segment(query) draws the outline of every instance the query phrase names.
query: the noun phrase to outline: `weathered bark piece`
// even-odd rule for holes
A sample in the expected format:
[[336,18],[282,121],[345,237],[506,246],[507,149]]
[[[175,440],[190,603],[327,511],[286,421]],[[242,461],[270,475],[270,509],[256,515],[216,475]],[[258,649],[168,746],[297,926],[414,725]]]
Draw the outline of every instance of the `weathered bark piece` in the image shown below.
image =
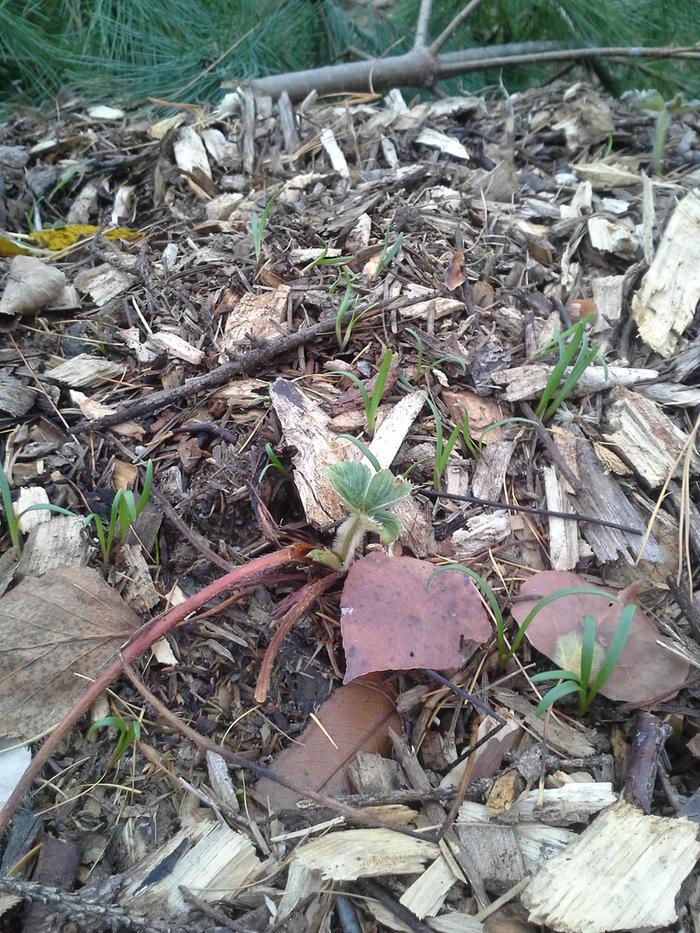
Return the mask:
[[204,351],[193,346],[176,333],[162,330],[150,335],[147,343],[155,347],[159,350],[164,350],[170,357],[184,361],[193,365],[198,365],[203,361],[206,355]]
[[[618,453],[650,487],[655,488],[661,485],[669,475],[679,454],[687,444],[689,436],[677,426],[653,401],[627,389],[620,387],[612,394],[613,403],[608,409],[608,421],[613,432],[603,436],[616,448]],[[700,467],[697,455],[692,456],[692,468],[695,473]]]
[[392,407],[377,429],[369,447],[370,452],[376,457],[382,469],[390,468],[413,423],[426,402],[427,394],[424,390],[418,390],[403,397],[397,404]]
[[[13,504],[13,509],[16,517],[25,510],[36,505],[44,505],[49,503],[49,498],[44,488],[39,486],[21,487],[18,498]],[[48,509],[30,511],[20,517],[18,523],[20,531],[25,534],[38,525],[51,521],[53,513]]]
[[621,221],[613,221],[601,216],[594,216],[588,219],[588,232],[590,241],[593,248],[602,252],[612,253],[623,258],[629,259],[636,253],[640,245],[638,237],[633,227]]
[[485,447],[482,454],[477,463],[472,482],[472,494],[477,497],[492,500],[498,500],[502,492],[503,482],[515,448],[515,443],[511,441],[500,441]]
[[455,530],[451,538],[455,558],[460,561],[467,561],[508,539],[512,531],[511,515],[506,511],[501,510],[473,516],[467,520],[462,528]]
[[466,849],[472,853],[485,886],[488,892],[500,895],[525,877],[526,871],[515,833],[512,827],[491,823],[456,824],[457,834]]
[[[552,516],[548,518],[549,528],[549,553],[552,569],[559,570],[572,570],[578,562],[579,557],[578,536],[578,530],[576,522]],[[555,467],[547,465],[544,469],[544,480],[547,508],[552,511],[567,512],[573,512],[568,495],[563,488]]]
[[3,371],[0,375],[0,412],[19,418],[27,414],[33,406],[39,391],[27,385],[22,381]]
[[[607,367],[607,372],[603,366],[589,366],[585,371],[571,393],[572,398],[613,388],[617,386],[632,385],[642,382],[647,382],[658,378],[657,370],[633,368],[612,365]],[[493,379],[497,384],[506,386],[503,396],[507,401],[518,401],[538,397],[543,391],[552,372],[553,365],[535,363],[511,368],[493,374]],[[571,371],[566,369],[567,376]]]
[[[620,557],[630,564],[634,563],[638,554],[644,532],[644,525],[635,509],[628,500],[615,478],[604,470],[591,444],[580,435],[576,443],[577,474],[587,479],[577,491],[576,509],[584,514],[640,528],[640,535],[635,535],[618,529],[592,524],[580,524],[581,532],[593,550],[597,559],[602,562],[613,561]],[[644,553],[644,560],[661,563],[665,560],[665,552],[652,536],[647,543]]]
[[286,443],[296,448],[294,479],[308,521],[321,526],[345,516],[344,508],[331,486],[325,471],[330,464],[344,460],[358,460],[360,455],[356,448],[347,441],[334,435],[329,426],[329,418],[317,403],[302,392],[295,384],[281,378],[276,380],[270,388],[270,395],[274,409],[279,419]]
[[[542,863],[563,851],[566,847],[579,838],[579,833],[564,827],[553,826],[543,823],[517,822],[512,827],[522,859],[526,873],[533,875]],[[461,835],[463,824],[483,824],[489,822],[488,810],[485,805],[475,802],[467,801],[460,806],[456,828]]]
[[32,529],[24,546],[16,574],[17,579],[28,577],[38,577],[56,568],[69,566],[80,567],[86,566],[89,560],[91,548],[85,532],[83,519],[77,516],[73,517],[53,515],[50,521],[38,524]]
[[[547,725],[546,735],[547,745],[555,751],[570,757],[578,757],[585,758],[595,754],[595,748],[593,744],[593,735],[582,727],[577,730],[552,716]],[[529,730],[541,738],[545,735],[543,720],[536,716],[534,704],[512,691],[502,688],[496,688],[493,692],[494,697],[500,705],[518,714],[527,726]]]
[[653,261],[642,282],[641,288],[632,300],[632,312],[642,338],[655,351],[667,358],[673,354],[679,337],[692,321],[700,295],[700,277],[696,274],[700,264],[700,197],[691,191],[676,207],[667,225]]
[[406,889],[399,901],[420,919],[427,917],[434,917],[442,907],[446,897],[452,887],[459,879],[454,873],[445,857],[441,855]]
[[[137,278],[129,273],[116,268],[106,262],[94,268],[84,270],[76,275],[74,280],[75,288],[84,293],[88,293],[98,307],[102,307],[114,298],[120,296]],[[124,256],[119,258],[122,263],[130,268],[136,264],[136,257]]]
[[595,277],[592,281],[593,300],[598,313],[607,324],[613,326],[619,322],[622,314],[624,276],[619,275]]
[[610,782],[570,782],[558,788],[537,789],[525,792],[515,802],[512,807],[499,815],[498,819],[500,823],[538,822],[556,826],[586,823],[596,813],[615,802],[616,798]]
[[88,354],[80,354],[65,361],[47,372],[47,376],[72,388],[80,388],[99,384],[108,381],[118,379],[122,374],[124,370],[123,366],[100,357],[95,357]]
[[389,793],[401,786],[399,765],[394,760],[386,758],[374,753],[360,751],[348,767],[347,772],[349,781],[355,793],[372,796]]
[[545,863],[522,894],[522,901],[528,909],[530,922],[546,925],[562,933],[605,933],[609,931],[664,927],[674,924],[678,919],[675,903],[678,892],[700,856],[700,844],[696,839],[697,825],[690,821],[645,815],[625,802],[619,802],[600,815],[564,853]]
[[260,875],[262,867],[248,836],[230,829],[226,824],[215,821],[205,821],[180,830],[162,846],[127,872],[118,896],[118,903],[126,907],[146,912],[155,911],[183,914],[190,908],[180,890],[181,886],[196,891],[198,897],[206,902],[233,901],[241,889]]
[[650,813],[660,756],[663,751],[665,743],[672,731],[672,727],[651,714],[642,712],[637,716],[625,778],[624,799],[646,813]]

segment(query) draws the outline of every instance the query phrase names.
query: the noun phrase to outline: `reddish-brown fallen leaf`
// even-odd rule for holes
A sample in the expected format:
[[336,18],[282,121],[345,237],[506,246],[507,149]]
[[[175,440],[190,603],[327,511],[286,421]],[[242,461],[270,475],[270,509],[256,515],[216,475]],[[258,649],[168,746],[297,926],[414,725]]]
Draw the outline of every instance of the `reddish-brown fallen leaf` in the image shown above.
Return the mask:
[[[583,587],[615,593],[622,602],[617,603],[592,595],[574,595],[562,597],[542,609],[528,627],[526,637],[537,650],[551,659],[558,667],[579,673],[583,615],[592,615],[596,623],[596,649],[594,655],[594,675],[613,638],[624,606],[635,600],[633,587],[619,593],[594,586],[574,573],[562,571],[548,571],[534,574],[521,587],[520,596],[532,595],[534,599],[518,602],[510,611],[518,624],[522,623],[539,598],[568,588]],[[689,664],[659,644],[660,636],[656,626],[641,610],[637,609],[621,658],[600,692],[612,700],[635,702],[663,693],[680,690],[688,675]]]
[[[316,714],[326,733],[313,720],[304,730],[295,743],[283,750],[271,764],[270,769],[273,773],[291,777],[297,784],[328,795],[352,792],[347,776],[347,768],[358,752],[363,751],[387,755],[392,748],[387,730],[401,731],[401,721],[396,711],[393,696],[378,678],[366,678],[351,684],[340,687],[322,705]],[[262,778],[254,787],[254,797],[273,810],[291,809],[299,799],[300,795],[275,783],[272,779]]]
[[27,577],[0,600],[0,658],[0,731],[6,735],[31,736],[45,731],[59,722],[86,688],[85,676],[92,678],[138,628],[139,619],[95,570],[84,567],[60,567],[38,578]]
[[464,251],[460,250],[453,250],[452,258],[446,276],[446,283],[448,290],[452,291],[462,285],[466,279],[465,264],[465,258]]
[[341,630],[347,665],[345,683],[371,671],[423,668],[449,669],[460,666],[476,644],[482,644],[491,635],[491,627],[480,597],[468,576],[457,571],[436,572],[437,568],[430,562],[405,557],[393,558],[376,551],[354,563],[347,576],[341,600],[342,611]]

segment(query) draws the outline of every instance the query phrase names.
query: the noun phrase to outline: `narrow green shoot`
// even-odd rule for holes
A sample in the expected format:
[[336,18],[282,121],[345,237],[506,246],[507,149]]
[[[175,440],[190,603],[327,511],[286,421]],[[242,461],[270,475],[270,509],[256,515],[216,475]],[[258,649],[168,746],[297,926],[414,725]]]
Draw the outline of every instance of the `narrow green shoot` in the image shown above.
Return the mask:
[[592,315],[587,315],[571,327],[556,335],[555,339],[531,359],[536,359],[553,349],[558,348],[559,358],[548,379],[536,409],[536,415],[546,422],[552,417],[559,407],[571,394],[585,371],[600,355],[600,345],[591,346],[586,329]]
[[136,719],[127,725],[126,721],[121,717],[113,715],[99,719],[92,724],[87,733],[90,739],[99,729],[108,728],[116,728],[119,734],[108,766],[113,768],[130,747],[134,746],[140,740],[141,732],[141,722]]
[[103,566],[108,567],[115,543],[123,541],[131,527],[147,505],[151,494],[153,482],[153,464],[150,459],[147,464],[142,493],[137,501],[131,490],[119,490],[114,497],[111,508],[109,521],[106,527],[102,518],[94,512],[87,516],[85,520],[85,526],[93,523],[100,547]]
[[431,577],[431,580],[436,574],[452,570],[461,572],[468,576],[479,588],[489,608],[495,625],[499,664],[504,666],[509,655],[505,639],[505,624],[503,615],[495,593],[483,576],[472,569],[458,563],[452,563],[438,567]]
[[[364,312],[357,313],[356,311],[360,296],[353,293],[352,284],[352,279],[347,270],[343,270],[343,275],[346,287],[343,297],[336,313],[335,326],[335,331],[338,344],[340,351],[344,351],[348,344],[352,334],[353,328]],[[352,311],[349,322],[343,331],[344,321],[351,307],[352,305]]]
[[282,477],[288,481],[292,481],[292,475],[288,469],[283,464],[275,452],[270,442],[265,444],[264,450],[268,458],[268,462],[261,471],[259,476],[258,483],[262,483],[265,476],[270,469],[276,470]]
[[389,240],[391,233],[389,228],[385,234],[383,248],[377,268],[377,276],[395,259],[401,247],[404,237],[403,232],[399,234],[393,244],[389,247]]
[[355,386],[360,394],[364,407],[368,432],[370,436],[374,436],[376,424],[376,417],[384,391],[393,359],[393,352],[388,348],[384,354],[378,370],[371,397],[363,383],[355,374],[339,371],[333,371],[328,374],[342,376],[350,380]]
[[437,407],[431,398],[427,398],[428,404],[431,409],[435,423],[436,441],[433,475],[433,484],[436,491],[440,491],[442,477],[457,441],[461,438],[467,450],[477,459],[481,452],[476,447],[470,433],[469,415],[465,410],[462,422],[457,423],[446,440],[444,436],[444,429],[442,417]]
[[15,513],[12,500],[10,487],[2,464],[0,464],[0,499],[8,528],[12,547],[18,555],[21,551],[22,543],[19,522],[23,515],[33,511],[47,511],[66,516],[75,517],[75,513],[60,506],[49,503],[36,503],[27,507],[19,513]]
[[0,462],[0,495],[6,522],[10,536],[12,546],[18,554],[21,549],[21,538],[19,529],[18,520],[14,512],[10,487],[2,464]]
[[511,423],[521,423],[533,426],[537,426],[538,422],[524,417],[509,417],[500,420],[489,425],[482,429],[477,442],[480,449],[483,444],[484,437],[492,431]]
[[267,202],[260,216],[255,212],[251,217],[251,229],[256,260],[259,262],[262,251],[263,238],[271,210],[277,198],[277,194],[274,194]]
[[443,363],[453,363],[457,365],[465,372],[466,370],[466,362],[462,359],[455,357],[445,356],[425,364],[425,344],[422,335],[413,328],[407,327],[403,329],[412,336],[415,341],[417,346],[416,375],[418,379],[424,378]]
[[400,532],[400,521],[389,508],[410,494],[412,486],[408,481],[396,477],[387,469],[374,473],[363,464],[348,461],[344,461],[328,467],[327,474],[333,487],[349,514],[338,529],[332,549],[322,548],[316,549],[307,554],[310,558],[335,570],[347,570],[368,532],[378,533],[381,543],[386,544],[396,540]]
[[343,433],[337,436],[339,437],[348,440],[358,449],[372,466],[377,473],[381,470],[381,465],[375,456],[363,442],[358,438],[352,435]]
[[596,643],[596,624],[594,618],[589,615],[584,616],[579,672],[560,669],[535,674],[531,679],[533,683],[542,683],[555,680],[559,682],[543,696],[535,711],[540,717],[557,702],[565,696],[577,693],[579,702],[579,714],[584,715],[612,673],[620,659],[629,635],[636,610],[636,605],[628,603],[624,608],[611,643],[594,678],[593,676],[594,658]]
[[618,597],[614,594],[591,588],[583,587],[572,587],[563,589],[547,595],[537,601],[517,630],[510,650],[506,657],[507,661],[513,656],[520,646],[528,628],[542,609],[554,602],[567,596],[578,595],[587,595],[600,597],[614,603],[620,602]]

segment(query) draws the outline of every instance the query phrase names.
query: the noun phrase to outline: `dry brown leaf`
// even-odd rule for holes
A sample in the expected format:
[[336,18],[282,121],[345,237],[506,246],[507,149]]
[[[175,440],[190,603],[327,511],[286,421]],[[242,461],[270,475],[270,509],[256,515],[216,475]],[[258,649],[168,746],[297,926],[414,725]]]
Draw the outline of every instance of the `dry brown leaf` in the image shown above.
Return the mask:
[[62,719],[85,688],[85,677],[93,677],[134,632],[140,620],[95,570],[84,567],[59,567],[38,578],[28,576],[0,600],[0,635],[2,664],[0,670],[0,719],[2,734],[27,737],[44,732]]
[[465,258],[464,251],[460,250],[453,250],[452,258],[446,276],[446,283],[448,290],[453,291],[464,283],[466,278],[465,265]]
[[[617,593],[620,603],[612,603],[604,598],[591,595],[564,596],[543,608],[527,628],[526,637],[535,648],[556,663],[557,667],[578,673],[580,669],[581,639],[584,614],[593,616],[597,629],[593,673],[597,671],[616,631],[622,608],[635,600],[634,587]],[[637,609],[622,655],[600,692],[611,700],[635,702],[680,689],[688,676],[689,664],[659,643],[660,635],[655,625],[641,610]],[[522,624],[538,598],[569,588],[580,587],[599,589],[574,573],[563,571],[547,571],[535,574],[526,580],[520,591],[521,596],[532,596],[532,600],[526,599],[513,606],[511,613],[518,624]]]
[[[304,730],[295,743],[283,750],[270,766],[272,773],[287,777],[310,790],[326,794],[350,793],[352,789],[347,778],[347,767],[359,751],[389,754],[391,747],[388,728],[401,732],[401,721],[395,709],[393,697],[379,679],[366,678],[352,684],[340,687],[318,709],[316,716],[326,733],[313,720]],[[255,797],[275,810],[290,809],[300,800],[300,795],[263,777],[254,788]]]
[[50,304],[60,296],[66,285],[66,279],[61,271],[35,257],[20,255],[13,258],[4,292],[0,301],[0,315],[32,315],[42,308]]
[[[479,441],[481,433],[485,428],[503,419],[503,413],[499,404],[493,399],[479,396],[476,392],[469,390],[445,390],[440,394],[450,413],[452,420],[456,423],[463,420],[465,413],[469,416],[470,431],[473,439]],[[490,444],[503,439],[503,429],[499,427],[487,433],[483,439],[483,444]]]
[[461,666],[475,644],[480,644],[490,636],[491,628],[481,600],[470,579],[459,571],[436,572],[437,568],[430,562],[405,557],[395,558],[375,552],[354,563],[347,576],[341,600],[342,612],[341,629],[347,664],[345,682],[372,671],[430,668],[445,669]]

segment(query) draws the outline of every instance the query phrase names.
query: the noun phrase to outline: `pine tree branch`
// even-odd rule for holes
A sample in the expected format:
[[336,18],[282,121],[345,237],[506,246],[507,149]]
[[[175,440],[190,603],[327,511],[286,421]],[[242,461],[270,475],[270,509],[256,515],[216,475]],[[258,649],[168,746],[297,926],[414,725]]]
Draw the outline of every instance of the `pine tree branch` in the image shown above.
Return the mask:
[[437,55],[441,49],[458,28],[468,17],[473,12],[480,6],[483,0],[472,0],[458,13],[430,46],[430,51],[433,56]]
[[432,0],[421,0],[413,48],[415,50],[421,50],[426,48],[432,8]]
[[[320,96],[354,92],[370,92],[403,85],[431,87],[439,80],[494,67],[505,67],[522,64],[607,58],[624,59],[700,59],[700,47],[594,47],[572,48],[557,42],[543,41],[516,43],[458,50],[434,56],[429,48],[418,48],[404,54],[366,61],[352,62],[255,79],[247,84],[255,94],[276,99],[285,89],[293,101],[301,100],[315,89]],[[239,87],[241,82],[223,82],[222,87]]]

